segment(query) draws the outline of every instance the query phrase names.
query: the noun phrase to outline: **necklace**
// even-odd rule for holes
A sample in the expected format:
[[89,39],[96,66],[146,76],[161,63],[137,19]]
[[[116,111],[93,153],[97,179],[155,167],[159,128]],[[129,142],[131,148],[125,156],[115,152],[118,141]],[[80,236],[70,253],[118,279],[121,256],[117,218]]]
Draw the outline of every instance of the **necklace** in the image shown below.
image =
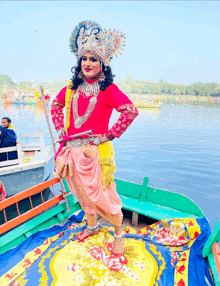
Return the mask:
[[96,81],[90,84],[86,81],[85,81],[78,87],[77,91],[78,90],[80,96],[87,97],[87,98],[91,96],[97,94],[95,93],[99,92],[99,86],[98,81]]
[[[99,86],[98,81],[97,81],[93,83],[89,84],[85,81],[79,86],[78,86],[77,90],[73,97],[73,112],[74,124],[75,128],[79,128],[87,121],[95,107],[97,101],[97,97],[99,93]],[[78,111],[78,100],[80,95],[88,98],[88,97],[92,96],[90,99],[90,101],[87,109],[84,115],[83,116],[79,116]]]

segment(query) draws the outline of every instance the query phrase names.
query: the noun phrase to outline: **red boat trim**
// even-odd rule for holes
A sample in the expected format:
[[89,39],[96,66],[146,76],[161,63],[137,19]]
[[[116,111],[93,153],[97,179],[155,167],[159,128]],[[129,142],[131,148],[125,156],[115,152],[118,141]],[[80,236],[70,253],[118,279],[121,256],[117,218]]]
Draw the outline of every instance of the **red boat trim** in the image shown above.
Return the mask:
[[[58,196],[55,196],[55,194],[53,190],[54,196],[54,197],[48,201],[44,202],[42,191],[51,186],[52,186],[57,183],[61,181],[60,180],[56,178],[52,179],[31,188],[24,191],[20,193],[1,202],[0,203],[0,210],[4,210],[3,211],[5,222],[4,224],[0,226],[0,234],[2,234],[15,227],[30,219],[51,207],[58,203],[64,199],[62,194]],[[9,206],[14,204],[16,204],[18,215],[17,217],[9,221],[7,219],[5,209]],[[30,210],[26,212],[21,215],[20,212],[18,202],[29,197],[29,198],[31,205],[31,210]],[[41,196],[42,204],[36,207],[33,207],[31,196],[38,193],[41,193]]]

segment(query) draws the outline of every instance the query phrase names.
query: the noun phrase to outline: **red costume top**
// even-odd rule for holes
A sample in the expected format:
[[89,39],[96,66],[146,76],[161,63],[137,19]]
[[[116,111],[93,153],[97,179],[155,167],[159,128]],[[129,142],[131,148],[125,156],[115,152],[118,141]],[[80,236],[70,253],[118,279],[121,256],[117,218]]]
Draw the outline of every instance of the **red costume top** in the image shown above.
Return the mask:
[[[121,91],[118,88],[115,84],[111,84],[111,85],[107,87],[105,91],[100,91],[97,97],[97,102],[94,109],[89,117],[85,123],[83,123],[81,127],[77,129],[74,125],[73,112],[73,105],[71,102],[70,119],[70,126],[68,130],[68,135],[72,135],[93,129],[95,134],[106,134],[107,138],[111,140],[115,137],[119,138],[124,132],[132,122],[138,114],[138,111],[129,98]],[[65,106],[65,96],[67,88],[66,85],[59,93],[53,101],[51,105],[51,110],[52,118],[55,128],[57,131],[64,126],[64,115],[62,110]],[[87,97],[80,94],[78,101],[78,112],[79,116],[83,116],[87,109],[91,96]],[[117,122],[116,122],[109,131],[109,122],[114,107],[120,114]],[[90,80],[86,79],[87,82],[91,84],[95,80]]]

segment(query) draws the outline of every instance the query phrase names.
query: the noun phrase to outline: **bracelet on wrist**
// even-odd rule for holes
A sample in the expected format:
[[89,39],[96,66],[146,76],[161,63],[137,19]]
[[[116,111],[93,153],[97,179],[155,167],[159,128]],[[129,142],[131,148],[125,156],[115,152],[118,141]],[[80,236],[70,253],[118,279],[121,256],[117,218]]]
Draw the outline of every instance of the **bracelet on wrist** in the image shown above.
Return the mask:
[[106,134],[103,135],[106,140],[109,141],[109,140],[106,136]]
[[109,132],[106,134],[105,133],[105,137],[109,140],[107,141],[112,141],[115,137]]
[[63,132],[63,130],[58,130],[57,132],[59,137],[60,137]]

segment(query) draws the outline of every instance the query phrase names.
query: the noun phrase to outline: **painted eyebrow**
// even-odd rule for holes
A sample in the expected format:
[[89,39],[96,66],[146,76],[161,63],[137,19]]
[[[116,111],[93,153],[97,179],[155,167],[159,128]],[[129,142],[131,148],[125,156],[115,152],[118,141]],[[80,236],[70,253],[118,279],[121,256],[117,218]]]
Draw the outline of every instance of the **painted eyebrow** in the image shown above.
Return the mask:
[[[93,56],[92,56],[88,58],[90,59],[90,60],[93,59],[99,60]],[[83,58],[87,58],[86,56],[81,57]]]

